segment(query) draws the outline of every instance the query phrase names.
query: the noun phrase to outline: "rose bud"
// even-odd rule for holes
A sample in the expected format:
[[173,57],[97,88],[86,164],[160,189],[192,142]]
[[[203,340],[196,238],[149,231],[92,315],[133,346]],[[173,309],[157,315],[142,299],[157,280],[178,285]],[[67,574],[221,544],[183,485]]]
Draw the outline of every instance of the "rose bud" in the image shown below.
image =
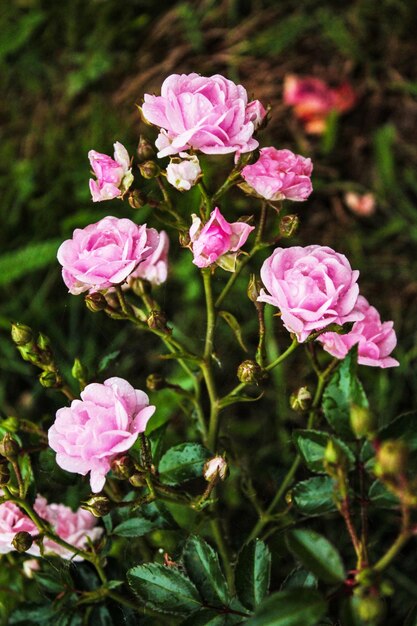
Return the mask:
[[294,214],[290,214],[282,217],[279,224],[279,231],[281,236],[288,238],[294,235],[298,229],[299,223],[299,219],[298,215]]
[[228,474],[228,465],[225,459],[221,456],[216,456],[205,463],[203,470],[203,475],[206,481],[210,482],[218,478],[223,481],[225,480]]
[[142,136],[140,136],[138,145],[137,150],[137,155],[140,162],[148,161],[154,158],[156,154],[154,149],[151,143],[147,139]]
[[130,206],[133,209],[139,209],[146,205],[147,201],[146,197],[143,193],[138,190],[134,190],[129,193],[127,198]]
[[306,386],[300,388],[290,396],[290,405],[293,410],[299,412],[303,412],[307,410],[311,405],[312,397],[310,392]]
[[372,439],[375,435],[377,425],[375,417],[369,409],[353,403],[350,408],[350,423],[352,430],[357,438],[366,437]]
[[140,164],[139,167],[140,172],[143,178],[148,179],[152,179],[157,177],[160,173],[160,168],[158,164],[154,161],[149,160]]
[[93,293],[89,294],[85,297],[85,303],[87,307],[91,312],[95,313],[103,310],[107,307],[107,302],[104,296],[98,292]]
[[163,332],[169,334],[171,331],[167,325],[167,318],[165,313],[157,310],[152,310],[147,319],[147,324],[149,328]]
[[32,342],[33,338],[33,333],[32,329],[28,326],[18,322],[16,323],[12,323],[11,334],[12,339],[14,343],[18,346],[22,346]]
[[13,537],[12,544],[16,551],[23,553],[28,551],[31,547],[33,543],[33,539],[30,533],[24,531],[20,531]]
[[250,384],[254,384],[258,385],[265,377],[265,372],[256,361],[248,359],[242,362],[239,366],[237,372],[237,377],[241,383]]
[[4,457],[9,461],[13,462],[17,460],[19,454],[20,448],[19,444],[16,441],[9,433],[6,433],[0,443],[0,454]]
[[201,175],[201,170],[198,158],[195,156],[188,156],[188,154],[184,160],[172,159],[166,170],[168,182],[178,190],[181,191],[187,191],[191,189],[191,187],[195,185]]
[[167,386],[165,378],[159,374],[155,373],[149,375],[146,380],[146,386],[149,391],[158,391],[165,388]]
[[59,388],[62,384],[62,380],[58,373],[54,371],[43,371],[39,376],[39,381],[41,385],[45,388]]
[[82,508],[90,512],[95,517],[99,518],[108,514],[112,509],[112,503],[107,497],[103,496],[93,496],[83,503],[81,507]]
[[250,277],[247,289],[247,295],[250,301],[256,303],[261,291],[262,284],[259,278],[255,274],[251,274]]
[[395,476],[404,473],[406,469],[408,457],[408,447],[403,441],[387,440],[382,442],[377,452],[374,470],[375,475],[380,476]]
[[133,460],[127,455],[122,456],[117,458],[113,460],[111,465],[111,469],[116,476],[121,479],[128,479],[132,474],[134,470]]

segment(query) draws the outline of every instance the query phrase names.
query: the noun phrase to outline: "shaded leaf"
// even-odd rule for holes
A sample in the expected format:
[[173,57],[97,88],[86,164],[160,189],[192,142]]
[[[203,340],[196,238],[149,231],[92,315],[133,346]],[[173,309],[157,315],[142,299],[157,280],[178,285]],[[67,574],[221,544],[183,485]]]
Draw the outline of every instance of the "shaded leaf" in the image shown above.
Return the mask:
[[345,578],[345,572],[342,560],[336,548],[323,536],[314,531],[301,529],[297,529],[290,531],[287,535],[287,544],[290,551],[302,564],[306,569],[314,574],[320,579],[328,583],[333,583],[342,582]]
[[284,581],[282,585],[282,589],[289,589],[305,587],[312,588],[317,588],[317,579],[315,575],[301,568],[297,568],[292,571],[287,577]]
[[184,621],[182,622],[180,626],[232,626],[242,623],[242,616],[230,614],[222,614],[210,609],[205,609],[193,614]]
[[177,528],[176,522],[164,504],[159,502],[153,502],[140,508],[137,515],[120,523],[113,529],[113,534],[124,537],[140,537],[155,529],[172,529]]
[[202,476],[203,468],[204,464],[212,455],[205,447],[197,443],[184,443],[169,449],[163,456],[159,464],[159,471],[161,481],[171,485],[174,485]]
[[400,503],[397,497],[386,488],[382,482],[375,480],[370,487],[368,495],[370,500],[373,505],[379,508],[385,508],[390,509],[399,507]]
[[223,606],[227,604],[229,597],[227,585],[222,571],[220,567],[218,555],[209,544],[199,537],[195,536],[190,536],[185,545],[182,557],[188,574],[190,578],[197,588],[202,598],[209,604],[213,606]]
[[258,539],[256,539],[243,548],[239,555],[235,573],[236,579],[236,590],[243,605],[250,609],[255,609],[262,601],[267,594],[269,589],[271,562],[271,555],[269,549],[265,543]]
[[304,588],[277,592],[268,597],[257,609],[254,616],[245,623],[248,626],[314,626],[326,611],[327,607],[325,601],[317,591],[310,589]]
[[291,492],[292,502],[300,511],[306,515],[317,515],[330,512],[336,510],[336,506],[334,500],[334,482],[329,476],[319,476],[297,483]]
[[323,464],[325,450],[329,439],[332,439],[335,443],[343,452],[348,462],[347,469],[353,469],[355,461],[355,457],[349,447],[340,439],[331,436],[327,433],[315,430],[294,430],[293,438],[299,452],[307,466],[311,471],[323,473],[325,471]]
[[234,315],[227,311],[222,310],[217,313],[226,322],[233,332],[235,336],[237,341],[244,351],[247,352],[247,348],[243,340],[240,325]]

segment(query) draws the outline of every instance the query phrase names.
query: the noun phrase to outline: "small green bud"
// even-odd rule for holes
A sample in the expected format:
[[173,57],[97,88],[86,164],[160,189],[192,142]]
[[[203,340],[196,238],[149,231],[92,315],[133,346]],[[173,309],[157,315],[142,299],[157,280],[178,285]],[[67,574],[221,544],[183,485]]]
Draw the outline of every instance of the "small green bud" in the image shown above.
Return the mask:
[[395,476],[405,472],[408,459],[408,447],[403,441],[395,440],[387,440],[382,442],[376,454],[376,463],[374,469],[375,474],[378,476]]
[[155,150],[153,146],[146,138],[141,135],[139,139],[137,150],[137,155],[140,162],[148,161],[154,158],[156,154]]
[[105,309],[107,305],[107,302],[104,296],[98,292],[94,292],[96,293],[88,294],[85,298],[85,303],[88,309],[93,313],[101,311]]
[[147,160],[139,165],[139,169],[141,174],[143,178],[148,179],[152,179],[160,175],[160,171],[161,171],[159,166],[156,162],[151,160]]
[[0,455],[4,457],[9,461],[13,462],[17,460],[20,451],[20,447],[16,440],[12,436],[10,433],[6,433],[0,443]]
[[385,605],[383,600],[377,596],[367,596],[359,599],[356,605],[359,618],[365,622],[376,624],[380,623],[385,615]]
[[33,331],[29,326],[16,322],[17,323],[12,323],[11,334],[12,339],[14,343],[18,346],[23,346],[32,342],[33,338]]
[[81,507],[86,510],[87,510],[93,515],[98,518],[102,517],[108,514],[112,509],[112,504],[110,500],[106,497],[97,495],[98,496],[93,496],[86,501],[82,503]]
[[134,467],[132,459],[128,455],[124,455],[113,460],[111,464],[111,468],[114,473],[118,478],[123,479],[127,479],[131,476],[134,471]]
[[256,303],[259,296],[262,284],[259,278],[255,274],[251,274],[250,277],[247,289],[247,295],[250,301]]
[[18,346],[18,350],[20,353],[23,359],[24,360],[33,364],[37,365],[40,361],[40,357],[38,353],[37,352],[33,350],[34,345],[35,344],[31,343],[30,344],[26,344],[23,346]]
[[130,484],[134,487],[142,487],[146,484],[146,480],[144,475],[140,473],[136,473],[131,476],[130,476],[129,480]]
[[356,404],[352,404],[350,408],[350,422],[352,430],[357,438],[367,437],[372,439],[374,437],[376,430],[376,421],[374,416],[368,408],[362,407]]
[[[10,471],[7,462],[0,462],[0,487],[6,486],[8,483],[10,479]],[[2,460],[5,461],[5,459]]]
[[166,314],[162,311],[156,310],[152,310],[148,316],[147,320],[147,324],[149,328],[163,332],[169,334],[172,332],[167,325],[167,319]]
[[304,412],[310,408],[312,401],[312,397],[310,392],[306,386],[300,388],[290,396],[290,405],[293,410],[297,412]]
[[237,377],[241,383],[252,384],[258,385],[265,377],[265,372],[256,361],[248,359],[242,362],[239,366],[237,372]]
[[132,190],[128,195],[128,200],[129,204],[132,209],[139,209],[146,205],[147,201],[146,197],[143,193],[138,190]]
[[58,388],[62,386],[62,379],[57,372],[48,370],[49,371],[43,371],[39,376],[39,381],[41,385],[45,388]]
[[167,384],[165,379],[162,375],[155,373],[149,375],[146,380],[146,386],[149,391],[158,391],[163,389],[166,388]]
[[299,220],[298,215],[294,214],[290,214],[282,217],[280,221],[279,226],[280,236],[288,238],[294,235],[298,229],[299,224]]
[[394,586],[390,580],[384,579],[380,584],[379,588],[382,595],[385,596],[390,596],[394,595],[395,591],[395,590]]
[[28,551],[31,547],[33,543],[33,539],[30,533],[23,531],[19,531],[21,532],[16,533],[12,540],[12,544],[16,551],[23,553]]
[[47,352],[50,353],[51,351],[51,344],[50,340],[47,336],[42,333],[39,333],[38,336],[37,340],[37,344],[38,348],[43,352]]
[[324,456],[324,461],[331,465],[344,465],[346,458],[344,453],[340,448],[334,441],[332,438],[329,438],[325,449]]
[[1,425],[3,429],[13,433],[17,432],[19,428],[19,419],[13,416],[11,416],[7,418],[3,420],[2,419]]
[[87,380],[88,376],[88,372],[87,368],[83,365],[79,358],[75,358],[73,366],[71,370],[72,377],[78,381],[83,382]]

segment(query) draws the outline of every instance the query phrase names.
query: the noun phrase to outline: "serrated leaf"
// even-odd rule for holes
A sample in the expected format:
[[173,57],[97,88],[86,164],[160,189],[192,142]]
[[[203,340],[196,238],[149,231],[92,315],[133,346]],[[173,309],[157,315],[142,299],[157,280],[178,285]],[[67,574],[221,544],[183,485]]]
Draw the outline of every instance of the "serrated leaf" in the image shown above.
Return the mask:
[[237,341],[244,351],[247,352],[247,348],[243,340],[240,325],[235,316],[229,312],[224,310],[222,310],[217,313],[226,322],[233,332]]
[[310,589],[304,588],[277,592],[268,597],[256,610],[254,617],[245,622],[246,626],[315,626],[320,618],[326,613],[327,606],[325,601],[317,591]]
[[170,485],[174,485],[202,476],[203,468],[204,464],[212,455],[205,447],[197,443],[184,443],[169,449],[163,456],[159,464],[159,473],[161,481]]
[[325,537],[314,531],[301,529],[297,529],[290,531],[287,535],[287,545],[290,551],[302,564],[306,569],[316,575],[319,579],[331,584],[332,583],[342,582],[345,578],[345,572],[342,560],[337,550]]
[[198,536],[190,536],[185,545],[182,557],[188,574],[190,578],[197,588],[201,596],[209,605],[216,606],[225,606],[229,599],[227,584],[220,566],[218,555],[210,545]]
[[282,585],[282,590],[297,588],[317,588],[317,577],[313,574],[301,568],[297,568],[291,572],[284,581]]
[[258,539],[256,539],[243,548],[239,555],[235,573],[236,581],[236,589],[240,600],[244,606],[251,610],[256,608],[262,601],[268,592],[270,579],[271,557],[269,549],[265,543]]
[[300,482],[295,485],[291,492],[292,501],[299,511],[306,515],[318,515],[330,512],[336,510],[336,506],[334,500],[334,482],[329,476],[318,476]]
[[144,604],[160,612],[181,615],[188,614],[198,610],[202,607],[202,601],[196,588],[189,578],[174,568],[155,563],[142,564],[130,569],[127,574],[129,585]]
[[237,624],[242,624],[242,616],[230,614],[222,614],[210,609],[205,609],[193,614],[184,621],[182,622],[180,626],[233,626]]
[[378,508],[393,509],[398,508],[400,505],[398,498],[385,487],[384,484],[377,480],[371,484],[369,491],[368,496],[372,504]]
[[343,441],[324,432],[315,430],[296,430],[292,436],[299,452],[307,466],[312,471],[321,473],[325,472],[323,464],[325,450],[329,439],[332,439],[344,454],[347,460],[347,467],[349,470],[353,469],[355,462],[355,458],[351,450]]
[[399,415],[391,422],[378,430],[378,439],[382,441],[389,439],[404,439],[409,450],[413,452],[417,451],[417,428],[416,430],[417,414],[416,410]]
[[178,527],[168,510],[161,502],[153,502],[140,508],[137,515],[118,524],[113,530],[113,534],[124,537],[138,537],[143,536],[153,530],[158,529],[173,529]]

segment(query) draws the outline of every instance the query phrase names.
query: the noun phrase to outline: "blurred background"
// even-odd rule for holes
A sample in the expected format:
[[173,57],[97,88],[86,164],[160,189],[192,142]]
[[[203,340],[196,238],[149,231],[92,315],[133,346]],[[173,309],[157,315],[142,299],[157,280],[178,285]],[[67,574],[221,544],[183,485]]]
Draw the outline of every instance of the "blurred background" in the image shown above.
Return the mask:
[[[360,269],[362,293],[379,309],[383,320],[394,319],[399,342],[395,355],[402,367],[386,371],[360,367],[360,374],[382,422],[413,406],[417,392],[415,382],[417,315],[417,145],[416,4],[410,0],[381,0],[377,6],[368,0],[335,3],[330,0],[269,0],[236,0],[188,2],[96,0],[11,0],[0,5],[1,156],[0,341],[0,397],[3,415],[51,415],[62,401],[58,394],[41,389],[32,367],[22,362],[9,338],[10,321],[19,320],[51,336],[62,370],[68,374],[75,357],[83,359],[95,379],[117,374],[142,387],[147,374],[165,367],[158,358],[161,349],[152,338],[132,337],[132,329],[86,311],[82,298],[67,295],[55,254],[59,244],[76,229],[113,213],[155,226],[149,209],[135,211],[117,201],[93,204],[88,189],[89,167],[87,156],[89,148],[112,155],[112,143],[119,139],[133,155],[141,132],[153,141],[157,132],[141,123],[136,106],[147,92],[158,93],[164,77],[175,72],[220,73],[244,85],[250,95],[272,106],[271,121],[261,138],[261,144],[290,149],[314,159],[313,194],[307,203],[289,208],[299,213],[301,225],[294,243],[328,245],[347,255],[353,267]],[[309,136],[282,101],[283,78],[290,73],[319,77],[333,86],[349,80],[358,97],[352,111],[331,122],[323,136]],[[157,294],[172,321],[194,337],[202,313],[195,307],[201,286],[187,250],[173,250],[171,279]],[[241,298],[234,298],[228,308],[237,315],[249,342],[255,338],[256,326],[251,303],[244,298],[248,275],[240,280]],[[345,192],[375,193],[376,209],[370,216],[359,215],[346,207]],[[226,327],[218,353],[231,353],[228,384],[234,384],[234,370],[243,357]],[[226,214],[251,214],[251,200],[238,191],[229,198]],[[282,388],[277,401],[280,419],[292,419]],[[193,213],[192,194],[178,195],[182,212]],[[280,323],[275,322],[277,350],[289,340]],[[300,365],[291,387],[306,383],[304,365]],[[215,172],[207,159],[209,186],[216,188]],[[249,435],[263,420],[246,421]],[[168,415],[173,407],[168,403],[162,413]]]

